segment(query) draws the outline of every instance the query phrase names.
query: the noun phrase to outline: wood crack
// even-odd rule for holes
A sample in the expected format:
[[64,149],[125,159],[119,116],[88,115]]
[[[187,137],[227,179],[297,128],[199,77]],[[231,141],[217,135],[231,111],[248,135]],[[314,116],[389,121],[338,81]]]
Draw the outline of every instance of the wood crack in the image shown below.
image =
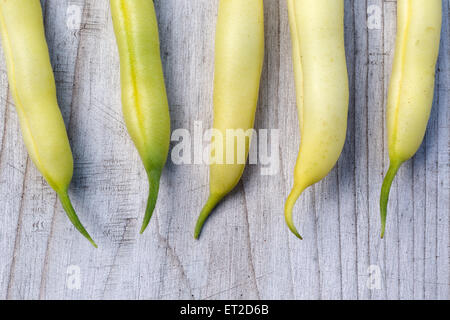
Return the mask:
[[12,262],[10,267],[9,278],[8,286],[6,294],[7,299],[14,299],[12,292],[14,284],[17,258],[20,240],[20,236],[22,229],[22,221],[24,212],[23,211],[26,185],[27,175],[29,164],[29,156],[27,156],[26,162],[25,173],[23,179],[22,188],[22,192],[19,210],[18,223],[16,230],[15,237],[14,245],[13,256]]
[[249,221],[249,216],[246,197],[245,189],[244,184],[241,179],[240,185],[241,184],[242,195],[243,195],[244,212],[246,227],[245,225],[246,233],[246,239],[248,250],[248,257],[251,275],[254,285],[255,292],[257,296],[258,300],[260,300],[261,296],[259,292],[254,262],[253,257],[251,239]]
[[157,227],[157,232],[158,240],[163,244],[166,249],[166,251],[175,263],[175,266],[179,271],[182,277],[189,292],[190,297],[194,298],[193,291],[191,287],[190,283],[185,271],[182,263],[174,248],[172,248],[168,240],[168,238],[163,237],[161,233],[159,222],[159,218],[155,214],[154,217]]

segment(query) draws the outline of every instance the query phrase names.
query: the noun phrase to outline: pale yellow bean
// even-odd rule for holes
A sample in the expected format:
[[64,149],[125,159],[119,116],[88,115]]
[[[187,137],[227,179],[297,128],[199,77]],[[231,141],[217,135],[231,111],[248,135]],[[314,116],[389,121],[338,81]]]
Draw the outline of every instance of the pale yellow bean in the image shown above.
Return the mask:
[[[245,167],[245,163],[240,163],[239,157],[246,159],[249,151],[250,138],[246,138],[244,151],[239,150],[237,141],[233,144],[227,137],[227,129],[239,130],[245,134],[249,129],[253,128],[258,97],[260,81],[264,57],[264,9],[262,0],[220,0],[216,31],[215,54],[214,101],[214,127],[223,139],[218,142],[216,136],[213,143],[215,163],[210,166],[210,196],[199,217],[195,230],[195,238],[198,238],[205,221],[217,204],[234,188],[241,178]],[[227,159],[235,158],[232,162]]]
[[291,231],[299,238],[301,237],[293,223],[293,209],[296,202],[305,189],[326,177],[335,165],[342,151],[346,137],[349,94],[344,38],[344,0],[288,0],[289,17],[292,41],[296,91],[301,135],[301,143],[294,174],[294,186],[286,202],[285,215],[287,223]]
[[387,104],[387,123],[390,163],[390,167],[384,180],[382,188],[380,201],[381,221],[381,237],[384,237],[386,222],[388,198],[392,183],[401,165],[415,155],[423,140],[432,106],[434,92],[435,72],[439,51],[442,17],[442,0],[397,0],[397,34],[395,54]]
[[80,222],[73,208],[68,195],[68,189],[73,173],[73,159],[65,127],[57,101],[54,77],[50,61],[44,30],[42,12],[39,0],[0,0],[0,25],[3,49],[6,60],[10,87],[15,103],[21,126],[23,138],[31,158],[50,186],[56,191],[69,218],[78,230],[95,246],[96,245]]

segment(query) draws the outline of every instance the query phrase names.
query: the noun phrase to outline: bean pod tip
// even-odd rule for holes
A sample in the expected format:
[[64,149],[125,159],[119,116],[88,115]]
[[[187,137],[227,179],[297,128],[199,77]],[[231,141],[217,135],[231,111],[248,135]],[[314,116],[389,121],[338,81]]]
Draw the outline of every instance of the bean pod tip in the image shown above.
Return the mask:
[[397,161],[391,161],[391,163],[385,178],[384,179],[381,192],[380,201],[381,226],[381,238],[383,239],[385,234],[386,222],[387,212],[387,208],[389,197],[390,190],[394,179],[399,169],[403,162]]
[[201,212],[197,221],[194,234],[194,239],[198,239],[202,230],[204,224],[210,214],[217,205],[222,199],[224,197],[223,195],[215,194],[211,194],[209,197],[207,202],[203,208]]
[[291,231],[298,239],[303,240],[302,236],[299,233],[293,222],[293,209],[297,200],[303,192],[305,188],[303,187],[294,186],[294,187],[291,192],[286,201],[285,208],[285,219],[288,226]]
[[59,192],[58,195],[60,199],[62,205],[66,213],[70,220],[78,231],[96,248],[98,248],[98,246],[84,227],[78,217],[73,207],[69,197],[67,191],[63,192]]

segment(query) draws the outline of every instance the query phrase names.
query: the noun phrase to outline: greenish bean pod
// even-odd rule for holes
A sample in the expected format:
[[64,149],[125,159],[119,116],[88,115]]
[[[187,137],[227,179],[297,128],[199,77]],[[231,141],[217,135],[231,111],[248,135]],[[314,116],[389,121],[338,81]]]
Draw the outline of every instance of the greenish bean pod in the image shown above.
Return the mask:
[[124,118],[130,135],[139,153],[148,176],[150,191],[145,216],[141,230],[142,234],[148,225],[157,202],[161,173],[167,158],[170,142],[170,118],[168,102],[166,92],[160,51],[158,27],[153,0],[111,0],[111,9],[120,58],[122,95],[122,102]]

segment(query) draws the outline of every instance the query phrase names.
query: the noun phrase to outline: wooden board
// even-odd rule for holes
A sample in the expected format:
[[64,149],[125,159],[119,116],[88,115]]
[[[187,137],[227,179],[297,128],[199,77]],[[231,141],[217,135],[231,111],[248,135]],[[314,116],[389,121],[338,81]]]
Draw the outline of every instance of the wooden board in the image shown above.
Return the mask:
[[[42,2],[50,53],[57,83],[58,97],[68,130],[74,155],[75,171],[70,193],[80,217],[100,246],[98,250],[93,249],[70,224],[53,192],[34,167],[23,145],[17,117],[8,87],[3,54],[0,67],[0,299],[23,299],[449,299],[449,170],[450,38],[449,1],[445,0],[442,43],[436,87],[436,97],[425,141],[416,156],[402,167],[392,189],[386,240],[380,240],[378,199],[383,175],[388,167],[384,108],[393,54],[396,26],[396,1],[346,0],[346,41],[351,91],[348,138],[338,165],[327,178],[306,192],[295,207],[295,220],[305,238],[302,243],[292,236],[285,225],[283,214],[284,201],[293,183],[293,170],[300,139],[297,119],[286,1],[265,0],[266,36],[266,53],[256,125],[256,129],[268,129],[279,134],[279,146],[274,147],[280,169],[273,175],[261,175],[261,164],[248,166],[238,187],[218,208],[207,223],[200,241],[193,241],[194,222],[208,194],[208,168],[205,164],[175,165],[170,159],[163,173],[158,205],[148,231],[142,236],[138,233],[146,202],[147,184],[143,167],[126,131],[121,112],[118,56],[107,0],[46,0]],[[191,135],[200,123],[205,130],[211,126],[214,35],[218,0],[160,0],[155,2],[160,26],[161,44],[173,129],[188,129]]]

